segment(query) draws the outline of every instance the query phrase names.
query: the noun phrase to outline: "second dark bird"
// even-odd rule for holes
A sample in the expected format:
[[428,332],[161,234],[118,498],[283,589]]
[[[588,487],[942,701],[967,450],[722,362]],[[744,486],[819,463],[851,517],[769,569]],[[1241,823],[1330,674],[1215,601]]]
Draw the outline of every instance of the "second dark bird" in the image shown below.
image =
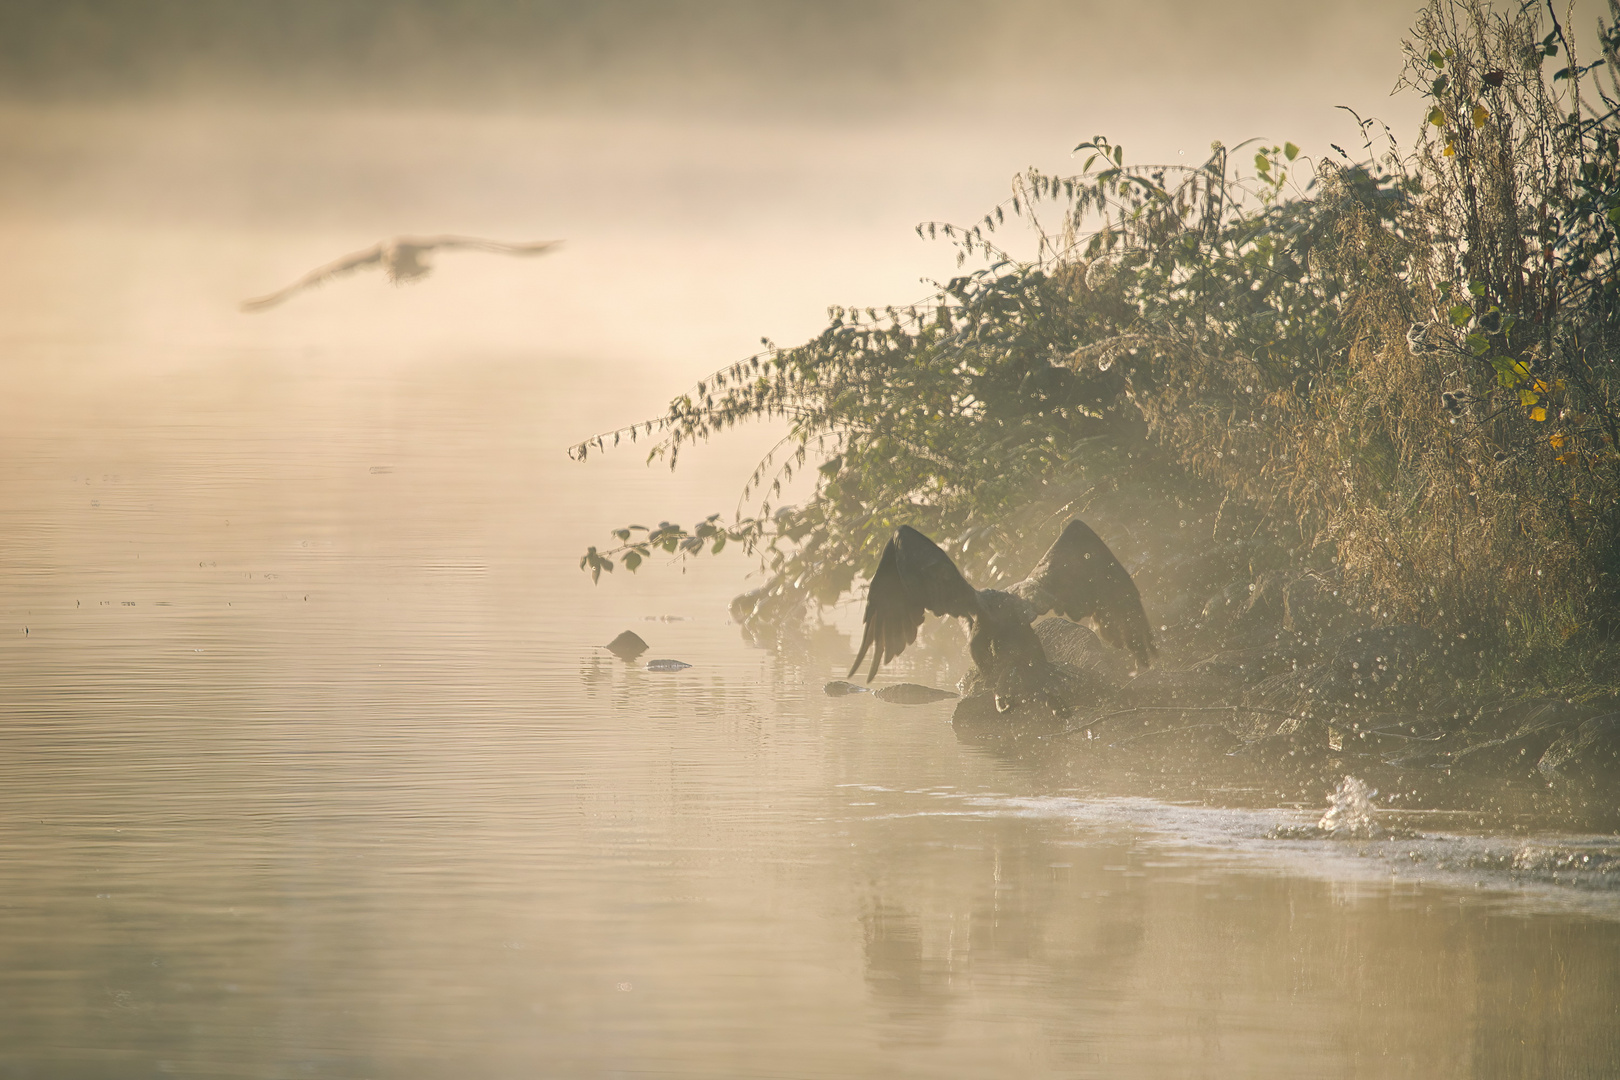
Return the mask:
[[849,673],[853,676],[871,650],[870,682],[880,667],[914,642],[926,612],[967,619],[971,625],[970,652],[983,678],[999,698],[1036,689],[1046,680],[1049,665],[1032,623],[1052,611],[1077,622],[1090,619],[1104,641],[1133,653],[1138,670],[1146,668],[1157,653],[1138,590],[1130,575],[1097,534],[1077,518],[1071,520],[1028,577],[1005,590],[972,588],[946,553],[921,532],[902,525],[885,548],[870,585],[864,619],[865,631],[859,653]]

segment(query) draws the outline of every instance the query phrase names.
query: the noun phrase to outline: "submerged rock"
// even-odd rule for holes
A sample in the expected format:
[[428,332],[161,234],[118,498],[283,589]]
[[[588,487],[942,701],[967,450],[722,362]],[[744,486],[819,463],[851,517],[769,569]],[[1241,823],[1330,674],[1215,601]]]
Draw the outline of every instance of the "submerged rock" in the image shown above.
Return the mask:
[[901,683],[883,687],[875,692],[875,696],[884,702],[905,705],[920,705],[958,697],[956,693],[946,690],[910,683]]
[[823,692],[830,696],[845,696],[864,693],[873,693],[870,689],[861,685],[841,680],[835,680],[825,684]]
[[648,650],[649,646],[640,636],[630,631],[625,631],[603,647],[618,657],[627,661],[633,661]]
[[648,662],[645,666],[645,670],[652,672],[677,672],[688,668],[693,665],[677,660],[671,659],[656,659]]

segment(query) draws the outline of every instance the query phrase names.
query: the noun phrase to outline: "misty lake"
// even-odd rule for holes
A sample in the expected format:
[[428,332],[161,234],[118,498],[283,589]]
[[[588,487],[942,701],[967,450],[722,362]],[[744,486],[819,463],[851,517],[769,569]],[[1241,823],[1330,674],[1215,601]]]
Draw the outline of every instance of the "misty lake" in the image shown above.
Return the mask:
[[[403,137],[345,120],[299,121],[305,165],[354,193],[272,206],[261,170],[211,146],[207,122],[175,123],[112,154],[141,199],[83,164],[12,190],[0,316],[0,881],[0,1077],[737,1077],[1606,1077],[1620,1061],[1620,898],[1610,874],[1620,842],[1546,822],[1409,813],[1405,840],[1307,839],[1329,791],[1238,790],[1146,768],[1096,768],[1056,740],[1013,747],[953,731],[951,701],[909,708],[821,693],[853,657],[847,636],[790,657],[749,647],[727,617],[727,600],[752,584],[742,555],[588,579],[577,559],[611,527],[658,513],[682,521],[730,507],[771,432],[746,432],[695,451],[674,477],[630,451],[576,465],[563,454],[571,440],[650,414],[688,379],[747,354],[759,333],[813,333],[832,255],[761,273],[824,221],[762,234],[730,192],[692,163],[681,217],[659,204],[622,218],[635,193],[568,179],[573,218],[521,217],[534,191],[466,163],[468,146],[508,146],[512,123],[461,133],[459,176],[487,186],[433,219],[516,239],[569,238],[565,253],[530,262],[446,258],[432,280],[394,291],[377,276],[348,278],[262,316],[238,315],[234,302],[401,227],[392,208],[367,203],[356,160],[423,169]],[[645,132],[571,128],[526,133],[538,144],[624,148]],[[915,254],[876,260],[861,288],[917,291]],[[29,117],[8,115],[6,132],[43,160],[66,160]],[[947,684],[961,658],[920,656],[893,675]],[[642,664],[623,663],[598,647],[629,628],[652,645]],[[212,163],[192,197],[163,183],[173,161]],[[686,264],[721,275],[726,303],[711,310]],[[97,146],[128,126],[56,120]],[[567,185],[536,156],[535,185]],[[673,674],[644,670],[657,657],[693,665]]]

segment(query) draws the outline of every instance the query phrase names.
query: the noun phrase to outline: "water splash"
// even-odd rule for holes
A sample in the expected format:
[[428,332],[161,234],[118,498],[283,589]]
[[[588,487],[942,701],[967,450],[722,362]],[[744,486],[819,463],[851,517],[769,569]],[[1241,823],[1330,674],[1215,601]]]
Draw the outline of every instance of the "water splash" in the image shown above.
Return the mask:
[[1346,775],[1335,790],[1328,795],[1329,806],[1317,824],[1317,830],[1335,837],[1350,838],[1374,838],[1383,833],[1374,820],[1375,809],[1371,800],[1378,791],[1369,789],[1365,782]]

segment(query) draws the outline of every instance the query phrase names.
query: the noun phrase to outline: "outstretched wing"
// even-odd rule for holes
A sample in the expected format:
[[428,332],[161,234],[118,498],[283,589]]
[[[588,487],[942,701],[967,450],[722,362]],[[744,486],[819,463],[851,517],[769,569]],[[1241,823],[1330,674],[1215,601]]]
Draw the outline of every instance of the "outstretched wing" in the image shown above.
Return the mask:
[[1129,574],[1097,534],[1077,518],[1070,520],[1057,540],[1026,579],[1009,590],[1034,604],[1042,615],[1050,610],[1075,621],[1093,617],[1103,639],[1113,645],[1133,652],[1140,668],[1145,668],[1157,653],[1138,590]]
[[318,286],[333,277],[349,273],[364,267],[378,264],[382,261],[386,241],[363,250],[355,252],[309,272],[288,286],[276,292],[259,297],[244,300],[240,305],[242,311],[260,311],[280,303],[303,289]]
[[545,241],[509,243],[478,238],[452,235],[440,235],[424,237],[402,237],[396,242],[424,249],[452,249],[461,248],[521,256],[539,255],[558,246],[562,241]]
[[874,656],[866,681],[870,683],[883,663],[899,655],[906,646],[914,642],[926,610],[938,615],[976,618],[981,612],[978,597],[948,556],[926,536],[908,526],[902,526],[886,546],[876,572],[872,576],[864,617],[865,631],[859,653],[849,673],[853,677],[871,648]]

